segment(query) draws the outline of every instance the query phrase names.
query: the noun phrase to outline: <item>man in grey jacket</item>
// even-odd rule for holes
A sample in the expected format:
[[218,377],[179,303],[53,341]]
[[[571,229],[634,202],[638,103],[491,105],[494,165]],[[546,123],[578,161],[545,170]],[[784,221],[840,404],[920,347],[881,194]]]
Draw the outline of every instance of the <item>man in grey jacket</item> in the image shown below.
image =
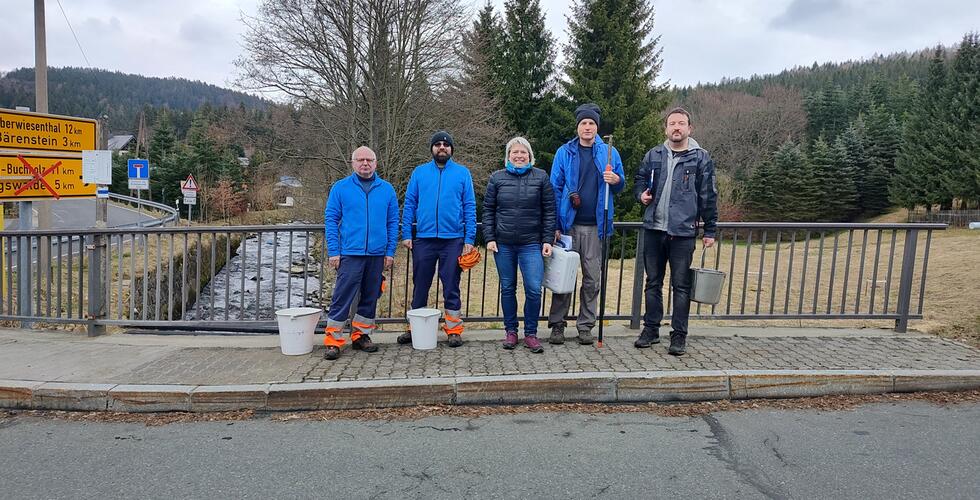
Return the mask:
[[642,236],[644,245],[643,262],[646,274],[644,328],[634,345],[638,348],[645,348],[660,342],[659,329],[663,316],[663,283],[666,265],[670,265],[673,294],[669,353],[677,356],[685,354],[687,330],[690,307],[691,277],[690,269],[696,242],[698,218],[702,219],[704,227],[703,242],[705,249],[714,245],[717,221],[717,193],[713,161],[690,135],[693,129],[689,112],[681,108],[674,108],[665,117],[666,141],[647,152],[635,177],[634,195],[645,206]]

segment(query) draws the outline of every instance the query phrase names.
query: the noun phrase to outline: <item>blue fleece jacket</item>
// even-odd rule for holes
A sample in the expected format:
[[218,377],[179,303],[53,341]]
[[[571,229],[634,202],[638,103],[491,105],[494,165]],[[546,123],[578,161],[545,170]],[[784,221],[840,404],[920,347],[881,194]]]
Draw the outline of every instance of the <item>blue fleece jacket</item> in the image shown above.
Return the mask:
[[394,189],[391,184],[377,176],[367,191],[362,188],[356,174],[352,175],[338,181],[331,187],[324,213],[325,234],[329,256],[349,255],[354,256],[394,256],[398,240],[398,200]]
[[416,222],[416,238],[464,238],[465,243],[474,245],[476,233],[476,204],[472,178],[468,168],[449,159],[444,168],[439,168],[433,161],[417,166],[411,175],[405,197],[402,221],[402,237],[408,239],[412,237],[412,225]]
[[[569,196],[577,192],[579,179],[578,138],[576,137],[559,148],[554,156],[550,177],[553,186],[557,208],[556,228],[564,233],[569,232],[576,218],[576,211],[572,206]],[[608,221],[603,220],[603,209],[605,194],[604,182],[599,183],[599,192],[596,196],[596,218],[600,238],[611,235],[613,231],[612,222],[614,218],[614,203],[611,199],[608,208]],[[597,136],[592,148],[593,156],[592,163],[601,176],[605,169],[608,151],[611,146],[607,145]],[[611,163],[613,170],[620,178],[620,183],[610,187],[611,195],[615,195],[625,188],[625,176],[620,155],[613,146]]]

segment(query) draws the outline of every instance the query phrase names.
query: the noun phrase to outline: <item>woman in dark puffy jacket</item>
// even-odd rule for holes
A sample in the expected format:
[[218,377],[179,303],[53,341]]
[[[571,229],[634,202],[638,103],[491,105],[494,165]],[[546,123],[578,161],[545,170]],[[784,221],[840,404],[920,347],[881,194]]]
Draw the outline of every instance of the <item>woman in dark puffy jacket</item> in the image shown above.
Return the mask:
[[492,173],[485,193],[483,215],[483,231],[488,250],[493,252],[499,276],[506,337],[503,344],[504,349],[514,349],[518,342],[517,301],[516,297],[517,269],[520,268],[523,279],[526,300],[524,306],[524,342],[526,347],[536,354],[544,351],[536,335],[541,302],[541,290],[544,271],[543,257],[550,256],[554,239],[556,205],[548,173],[533,166],[535,156],[529,143],[524,137],[516,137],[508,141],[505,152],[505,168]]

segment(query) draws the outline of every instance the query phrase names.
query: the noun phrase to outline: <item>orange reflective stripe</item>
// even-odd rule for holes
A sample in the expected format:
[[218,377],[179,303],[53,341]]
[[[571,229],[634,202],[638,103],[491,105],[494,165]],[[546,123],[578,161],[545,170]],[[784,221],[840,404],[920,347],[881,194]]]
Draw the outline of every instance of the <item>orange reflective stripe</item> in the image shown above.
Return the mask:
[[352,342],[356,342],[363,334],[362,333],[358,331],[354,331],[351,335],[351,340]]
[[337,340],[332,334],[340,331],[339,328],[333,327],[329,327],[325,329],[324,345],[330,347],[342,347],[346,341],[342,338]]
[[359,322],[352,322],[352,326],[355,328],[360,329],[367,329],[372,330],[376,328],[375,325],[361,323]]
[[452,322],[457,323],[461,322],[461,319],[459,318],[455,318],[447,314],[446,313],[445,318],[447,322]]
[[443,326],[444,331],[448,334],[454,334],[461,335],[464,330],[464,326],[461,324],[451,328],[446,325]]

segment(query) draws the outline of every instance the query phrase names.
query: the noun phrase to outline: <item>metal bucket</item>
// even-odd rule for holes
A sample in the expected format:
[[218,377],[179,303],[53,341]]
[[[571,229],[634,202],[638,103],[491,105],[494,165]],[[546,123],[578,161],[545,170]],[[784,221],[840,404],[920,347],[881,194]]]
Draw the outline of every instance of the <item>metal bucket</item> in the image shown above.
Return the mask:
[[[701,268],[692,267],[690,270],[692,275],[692,286],[690,300],[700,303],[709,304],[719,304],[726,273],[715,269]],[[704,266],[706,248],[702,248],[701,265]]]
[[724,281],[727,274],[718,270],[703,268],[691,268],[692,278],[692,287],[690,299],[695,302],[707,304],[716,304],[720,302]]

